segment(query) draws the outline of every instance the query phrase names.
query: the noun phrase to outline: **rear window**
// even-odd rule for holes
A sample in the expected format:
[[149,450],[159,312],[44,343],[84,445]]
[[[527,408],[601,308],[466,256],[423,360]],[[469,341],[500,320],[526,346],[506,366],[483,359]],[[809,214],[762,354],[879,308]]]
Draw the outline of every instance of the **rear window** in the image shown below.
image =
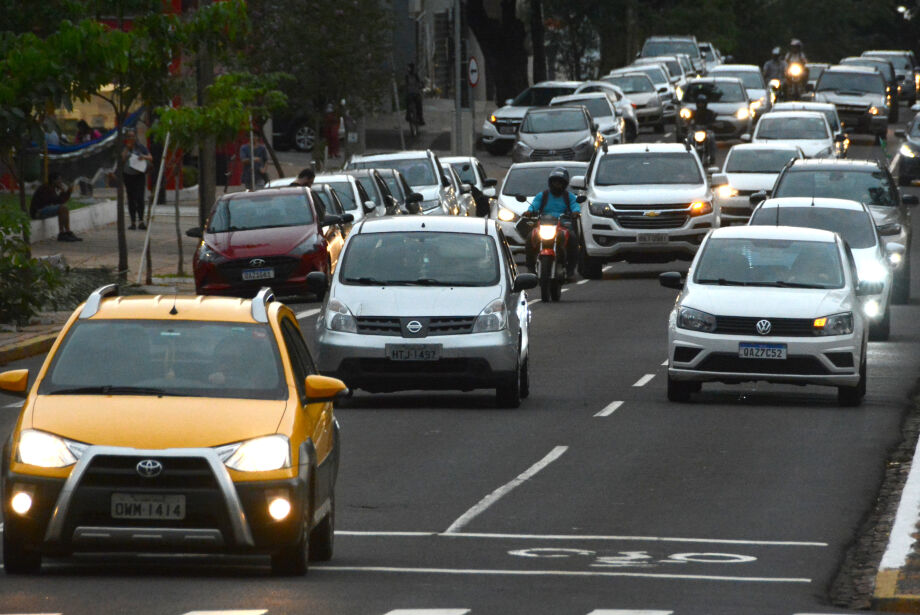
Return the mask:
[[821,229],[838,233],[849,245],[852,249],[870,248],[876,245],[873,219],[863,210],[849,210],[816,206],[806,207],[783,207],[758,208],[750,222],[751,225],[778,225]]
[[773,197],[817,197],[856,200],[868,205],[895,207],[897,203],[895,187],[887,174],[878,169],[872,171],[844,170],[808,170],[796,171],[794,168],[784,174],[774,192]]
[[730,151],[725,167],[725,173],[778,173],[791,160],[799,157],[795,151],[789,150],[738,149]]
[[218,201],[207,232],[216,233],[282,227],[308,225],[314,223],[314,215],[306,194],[280,194],[265,191],[249,194],[245,196]]
[[670,153],[651,152],[643,153],[607,155],[598,162],[594,182],[598,186],[624,185],[675,184],[699,184],[703,181],[697,161],[690,153]]
[[575,90],[575,86],[555,87],[530,87],[525,90],[512,101],[512,106],[548,106],[551,100],[558,96],[563,96],[572,94]]
[[709,103],[730,103],[743,102],[747,99],[745,91],[740,83],[726,81],[716,82],[698,82],[690,83],[685,89],[682,101],[695,104],[697,97],[704,95]]
[[826,122],[823,118],[815,117],[790,117],[785,114],[778,114],[773,117],[769,114],[761,118],[755,133],[755,139],[778,140],[817,140],[829,138]]

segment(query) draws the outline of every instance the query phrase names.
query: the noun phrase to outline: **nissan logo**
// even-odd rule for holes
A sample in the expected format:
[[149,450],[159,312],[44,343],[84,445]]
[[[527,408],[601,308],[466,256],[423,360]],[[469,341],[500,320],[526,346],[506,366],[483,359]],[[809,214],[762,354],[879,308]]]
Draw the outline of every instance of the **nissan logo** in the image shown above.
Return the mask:
[[267,262],[263,259],[259,258],[254,258],[249,261],[249,266],[252,267],[263,267],[266,263]]
[[422,329],[422,324],[418,321],[414,320],[406,323],[406,329],[409,333],[414,334],[419,333]]
[[758,334],[763,335],[767,335],[771,332],[772,328],[772,323],[768,320],[764,319],[756,322],[756,330]]
[[163,464],[157,460],[151,459],[146,459],[139,462],[136,466],[136,470],[139,476],[146,478],[153,478],[161,474],[163,470]]

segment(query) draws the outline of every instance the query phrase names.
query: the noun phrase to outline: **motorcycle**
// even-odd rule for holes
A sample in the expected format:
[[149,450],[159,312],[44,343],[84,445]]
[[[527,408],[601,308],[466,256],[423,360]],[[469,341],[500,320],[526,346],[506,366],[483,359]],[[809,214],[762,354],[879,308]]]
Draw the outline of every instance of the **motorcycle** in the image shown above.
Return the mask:
[[688,134],[686,143],[694,148],[704,167],[708,167],[715,164],[715,158],[712,152],[712,148],[710,142],[711,138],[710,131],[698,129]]
[[804,93],[808,78],[808,71],[804,64],[797,62],[790,62],[786,70],[786,77],[784,87],[784,100],[789,101],[800,100]]
[[536,261],[531,265],[538,278],[541,292],[541,300],[545,302],[561,300],[561,288],[566,281],[569,259],[577,256],[567,254],[570,233],[575,233],[575,215],[565,214],[558,218],[548,215],[523,217],[518,224],[518,232],[524,237],[529,236],[531,244],[537,251]]

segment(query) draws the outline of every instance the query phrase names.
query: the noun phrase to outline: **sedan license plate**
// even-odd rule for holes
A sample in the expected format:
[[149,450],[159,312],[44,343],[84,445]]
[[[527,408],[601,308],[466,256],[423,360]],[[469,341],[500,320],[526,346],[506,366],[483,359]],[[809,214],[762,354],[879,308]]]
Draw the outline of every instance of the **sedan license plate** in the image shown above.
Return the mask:
[[660,233],[638,233],[637,238],[637,242],[647,244],[656,244],[667,243],[669,239],[668,235]]
[[181,520],[185,518],[185,495],[126,494],[122,493],[114,493],[111,498],[111,516],[115,519],[142,519],[165,520]]
[[275,277],[274,270],[273,268],[261,268],[259,269],[255,269],[243,270],[242,275],[242,279],[245,281],[258,280],[271,279]]
[[515,134],[516,130],[517,129],[513,126],[500,126],[499,129],[499,133],[502,134]]
[[386,353],[389,359],[395,361],[436,361],[440,359],[441,344],[387,344],[385,348]]
[[739,343],[739,358],[746,359],[761,359],[784,360],[787,358],[787,344],[746,343]]

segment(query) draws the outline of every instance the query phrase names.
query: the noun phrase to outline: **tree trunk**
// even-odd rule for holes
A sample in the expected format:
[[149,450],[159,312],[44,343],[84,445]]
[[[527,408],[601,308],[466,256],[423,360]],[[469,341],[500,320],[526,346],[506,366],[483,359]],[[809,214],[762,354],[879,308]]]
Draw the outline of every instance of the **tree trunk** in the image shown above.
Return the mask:
[[491,19],[485,11],[484,0],[470,0],[467,4],[467,13],[470,27],[480,43],[485,58],[488,81],[495,84],[495,99],[497,104],[503,104],[504,100],[515,96],[527,87],[528,57],[525,46],[526,31],[524,25],[516,16],[516,0],[501,0],[501,20]]
[[531,0],[530,30],[531,36],[533,59],[533,81],[535,83],[547,80],[547,68],[545,42],[545,33],[542,0]]
[[[203,228],[209,212],[216,198],[216,140],[214,136],[208,135],[200,139],[198,156],[199,184],[199,226]],[[206,103],[206,90],[214,81],[214,65],[211,51],[206,44],[202,44],[198,52],[197,65],[197,104],[203,107]],[[199,7],[201,8],[211,4],[211,0],[200,0]]]
[[279,179],[285,176],[280,162],[272,145],[266,137],[264,130],[264,124],[260,124],[258,127],[258,133],[262,139],[265,145],[273,164],[276,169]]

